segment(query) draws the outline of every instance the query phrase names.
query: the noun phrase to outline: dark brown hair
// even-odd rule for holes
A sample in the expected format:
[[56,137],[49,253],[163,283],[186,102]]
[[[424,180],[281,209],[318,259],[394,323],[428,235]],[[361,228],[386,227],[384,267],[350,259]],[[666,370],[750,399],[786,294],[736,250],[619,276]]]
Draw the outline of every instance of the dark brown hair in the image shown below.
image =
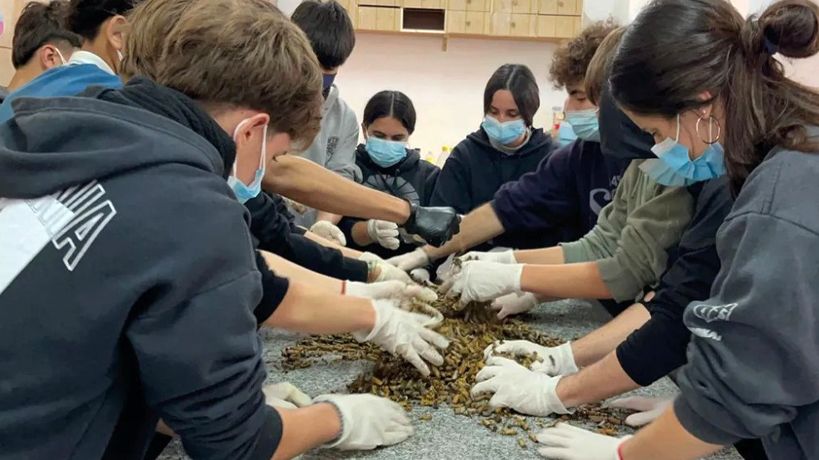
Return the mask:
[[325,69],[334,69],[344,64],[351,54],[355,45],[356,39],[354,28],[347,12],[341,5],[334,0],[325,1],[311,0],[304,0],[295,10],[291,16],[291,20],[302,29],[308,38],[321,66]]
[[600,44],[597,49],[588,66],[585,77],[585,90],[588,100],[595,105],[599,105],[604,86],[608,84],[608,79],[611,65],[616,51],[625,32],[626,27],[619,27],[610,33]]
[[416,123],[416,112],[413,103],[407,95],[399,91],[391,90],[376,93],[368,102],[365,107],[363,115],[363,126],[368,126],[379,118],[390,117],[398,119],[410,135],[414,132]]
[[519,64],[505,64],[495,71],[488,81],[484,95],[484,115],[489,113],[493,97],[498,90],[507,90],[511,92],[522,118],[528,126],[532,126],[534,116],[539,108],[540,104],[539,88],[532,72],[527,66]]
[[53,0],[47,4],[36,1],[32,1],[25,6],[16,24],[12,44],[12,65],[17,69],[27,64],[32,58],[39,48],[46,44],[51,44],[65,51],[71,48],[78,48],[82,45],[80,36],[66,29],[64,25],[68,9],[68,2],[64,0]]
[[127,38],[123,68],[125,78],[138,75],[150,78],[160,84],[177,90],[210,107],[246,107],[270,114],[270,128],[277,132],[289,134],[293,142],[301,148],[310,144],[320,128],[322,78],[318,62],[304,33],[267,0],[146,0],[130,14],[131,29]]
[[564,88],[573,84],[582,83],[586,75],[591,60],[603,40],[619,26],[611,19],[604,21],[598,21],[588,26],[576,37],[566,42],[555,51],[549,70],[549,77],[556,89]]
[[87,40],[93,40],[97,35],[102,24],[111,17],[118,15],[126,15],[141,0],[71,0],[69,11],[66,19],[67,27],[73,32],[81,36]]
[[[638,16],[626,32],[612,64],[610,80],[612,94],[621,106],[636,113],[672,117],[685,111],[700,108],[718,100],[724,104],[726,125],[721,141],[725,149],[725,160],[733,191],[737,193],[749,175],[774,145],[805,152],[819,152],[819,144],[808,139],[806,125],[819,125],[819,92],[786,78],[782,64],[773,57],[776,53],[793,58],[806,58],[819,52],[819,7],[808,0],[782,0],[772,4],[759,17],[751,16],[746,20],[725,0],[653,0]],[[707,91],[713,97],[702,101],[700,95]]]

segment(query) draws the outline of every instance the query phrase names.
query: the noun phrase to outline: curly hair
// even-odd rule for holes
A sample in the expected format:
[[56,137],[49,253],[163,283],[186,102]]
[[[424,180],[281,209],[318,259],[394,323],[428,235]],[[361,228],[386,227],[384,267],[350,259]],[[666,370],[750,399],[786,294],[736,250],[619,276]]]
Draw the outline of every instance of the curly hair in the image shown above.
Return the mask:
[[554,55],[549,72],[549,76],[556,89],[564,88],[570,85],[583,82],[590,62],[601,42],[613,31],[618,28],[618,24],[610,18],[604,21],[595,22],[584,29],[579,35],[560,46]]

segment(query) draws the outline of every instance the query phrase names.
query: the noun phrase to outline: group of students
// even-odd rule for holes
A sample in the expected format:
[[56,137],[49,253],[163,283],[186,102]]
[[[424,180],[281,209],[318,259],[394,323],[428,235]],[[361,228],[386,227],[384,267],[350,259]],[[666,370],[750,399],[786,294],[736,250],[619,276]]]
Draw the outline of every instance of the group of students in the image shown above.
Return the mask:
[[[585,337],[553,348],[510,340],[489,350],[472,394],[491,393],[490,404],[537,416],[569,413],[576,405],[603,400],[671,375],[681,389],[674,401],[620,400],[614,404],[643,411],[630,422],[650,425],[632,437],[612,438],[562,424],[537,434],[543,457],[566,459],[697,458],[733,443],[745,458],[819,458],[819,332],[815,312],[819,218],[812,201],[819,161],[819,93],[788,79],[775,55],[800,58],[819,53],[819,7],[807,0],[780,0],[756,17],[745,19],[725,0],[653,0],[627,28],[604,22],[591,25],[556,51],[549,77],[567,92],[566,117],[578,139],[560,145],[534,124],[540,93],[531,70],[522,65],[504,64],[488,79],[480,128],[458,145],[440,171],[409,148],[417,117],[409,96],[397,91],[380,91],[367,103],[360,126],[333,82],[356,43],[350,18],[336,2],[304,1],[288,19],[266,0],[57,0],[24,8],[13,37],[15,76],[0,110],[0,351],[0,445],[4,458],[155,458],[170,437],[178,435],[192,458],[288,459],[316,446],[366,450],[403,441],[414,431],[399,405],[372,395],[324,395],[311,399],[288,384],[267,385],[257,328],[269,327],[314,334],[346,333],[403,357],[425,375],[442,362],[449,340],[432,330],[427,318],[401,308],[437,295],[412,281],[436,278],[463,302],[489,301],[501,320],[556,298],[598,299],[614,319]],[[530,369],[498,356],[497,352],[540,355]],[[461,264],[440,264],[458,255]]]

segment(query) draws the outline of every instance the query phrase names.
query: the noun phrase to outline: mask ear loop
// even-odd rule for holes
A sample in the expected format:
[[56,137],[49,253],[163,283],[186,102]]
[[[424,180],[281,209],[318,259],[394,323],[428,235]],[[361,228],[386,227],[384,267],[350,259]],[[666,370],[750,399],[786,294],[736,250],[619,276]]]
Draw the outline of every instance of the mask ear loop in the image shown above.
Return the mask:
[[[713,115],[709,115],[707,118],[700,116],[697,121],[696,126],[696,130],[697,134],[701,141],[709,145],[713,145],[719,141],[721,137],[721,126],[719,122]],[[701,122],[705,120],[709,121],[708,122],[708,139],[703,138],[700,129]],[[714,125],[716,125],[716,136],[714,136]]]
[[54,47],[55,52],[56,52],[60,59],[62,64],[60,65],[64,65],[68,63],[67,62],[59,49],[60,48]]
[[680,136],[681,122],[681,116],[679,113],[676,118],[677,127],[676,128],[676,135],[675,142],[679,143]]

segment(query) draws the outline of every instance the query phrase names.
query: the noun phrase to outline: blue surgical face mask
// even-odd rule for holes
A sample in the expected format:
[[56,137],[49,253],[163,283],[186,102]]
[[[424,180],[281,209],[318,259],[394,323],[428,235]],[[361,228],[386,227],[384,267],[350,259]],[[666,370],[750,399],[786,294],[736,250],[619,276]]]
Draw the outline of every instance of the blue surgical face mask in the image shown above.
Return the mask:
[[597,114],[597,109],[590,110],[566,111],[566,120],[571,126],[575,134],[582,140],[600,142],[599,125]]
[[[253,181],[248,186],[236,177],[238,158],[238,154],[234,162],[232,174],[228,177],[227,181],[239,202],[244,203],[258,196],[261,191],[262,180],[264,175],[266,163],[266,150],[267,126],[266,124],[263,129],[263,137],[260,158],[260,167],[256,170]],[[234,132],[233,139],[235,143],[239,130],[249,119],[245,119],[238,124]]]
[[526,126],[523,119],[512,120],[507,122],[501,123],[492,116],[486,115],[482,125],[483,129],[492,140],[503,145],[508,145],[523,136],[526,131]]
[[703,154],[694,160],[690,159],[688,148],[679,143],[680,125],[680,116],[677,115],[677,132],[676,139],[668,138],[650,149],[659,158],[645,161],[639,168],[659,184],[669,186],[687,186],[699,182],[717,178],[725,174],[724,155],[723,147],[718,143],[710,144]]
[[369,136],[366,143],[366,149],[369,156],[373,162],[380,166],[385,168],[393,166],[403,160],[407,155],[406,146],[406,142],[393,141],[377,138],[373,136]]
[[558,132],[559,144],[561,147],[570,144],[576,140],[577,136],[572,127],[569,123],[564,120],[564,122],[560,123]]

